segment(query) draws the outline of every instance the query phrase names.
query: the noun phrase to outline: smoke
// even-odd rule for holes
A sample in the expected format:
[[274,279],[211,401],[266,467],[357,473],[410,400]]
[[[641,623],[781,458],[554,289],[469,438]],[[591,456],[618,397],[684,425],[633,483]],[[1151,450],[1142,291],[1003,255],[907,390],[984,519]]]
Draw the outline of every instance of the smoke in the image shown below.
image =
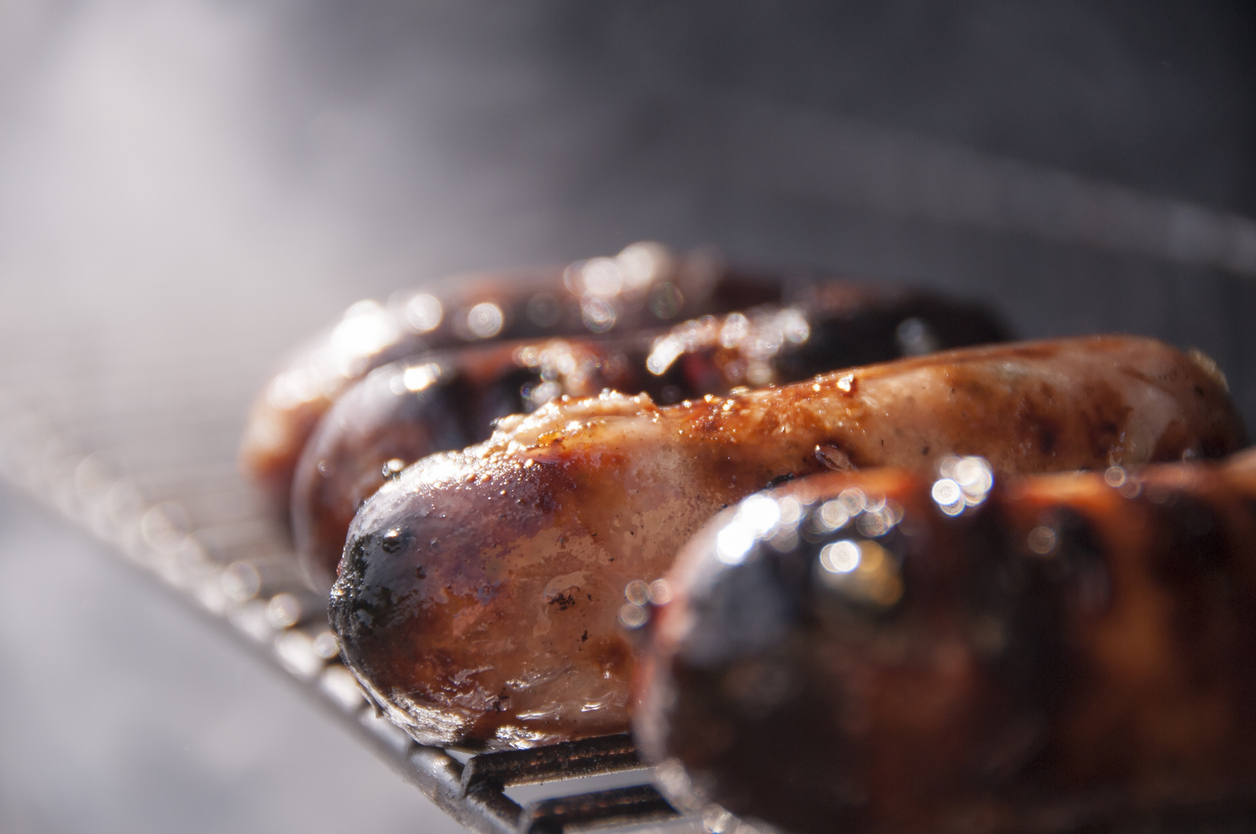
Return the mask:
[[[562,260],[612,251],[643,237],[681,247],[714,243],[738,259],[785,265],[810,265],[928,284],[990,298],[1029,334],[1120,328],[1155,333],[1244,361],[1238,300],[1208,307],[1228,291],[1221,276],[1256,272],[1256,171],[1256,70],[1249,45],[1256,20],[1244,4],[1208,3],[1183,16],[1170,4],[1126,10],[1119,3],[937,4],[906,0],[875,4],[640,3],[602,7],[552,0],[527,3],[292,0],[86,0],[56,3],[10,0],[0,15],[0,282],[10,306],[54,306],[65,320],[174,318],[211,330],[226,316],[263,323],[257,351],[277,353],[351,301],[470,269]],[[1233,315],[1235,333],[1209,321]]]
[[[1049,176],[1057,170],[1241,213],[1256,209],[1256,164],[1245,151],[1256,139],[1250,57],[1238,48],[1251,16],[1223,3],[1201,8],[1185,20],[1085,3],[937,5],[909,2],[818,8],[804,4],[646,3],[596,10],[576,3],[324,2],[197,0],[40,3],[10,0],[0,17],[0,179],[0,281],[48,281],[102,301],[118,283],[175,300],[208,280],[227,291],[321,291],[339,300],[350,288],[373,292],[458,270],[613,251],[638,236],[685,245],[712,241],[751,258],[876,267],[883,255],[826,232],[816,219],[837,207],[873,218],[894,237],[903,220],[979,229],[992,224],[949,211],[950,192],[900,195],[890,206],[870,186],[844,187],[928,158],[1025,159]],[[963,270],[924,250],[905,270],[914,275]]]

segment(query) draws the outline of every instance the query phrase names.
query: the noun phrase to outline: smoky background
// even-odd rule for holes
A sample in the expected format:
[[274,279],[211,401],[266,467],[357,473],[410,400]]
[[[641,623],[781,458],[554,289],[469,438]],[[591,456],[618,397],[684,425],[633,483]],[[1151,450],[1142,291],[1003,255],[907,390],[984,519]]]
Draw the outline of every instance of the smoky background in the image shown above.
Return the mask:
[[[673,3],[219,0],[0,1],[0,365],[26,383],[70,369],[91,403],[119,396],[106,380],[148,372],[136,356],[178,356],[183,364],[153,372],[152,390],[194,383],[207,366],[234,381],[219,407],[235,432],[251,397],[286,350],[358,299],[441,282],[451,273],[610,254],[641,238],[680,248],[714,244],[731,260],[924,285],[988,301],[1025,337],[1104,331],[1148,333],[1216,357],[1251,424],[1256,406],[1256,6],[1241,2]],[[11,489],[0,495],[0,577],[8,591],[0,622],[0,828],[7,831],[326,830],[353,825],[383,830],[454,830],[454,826],[275,677],[62,523]]]

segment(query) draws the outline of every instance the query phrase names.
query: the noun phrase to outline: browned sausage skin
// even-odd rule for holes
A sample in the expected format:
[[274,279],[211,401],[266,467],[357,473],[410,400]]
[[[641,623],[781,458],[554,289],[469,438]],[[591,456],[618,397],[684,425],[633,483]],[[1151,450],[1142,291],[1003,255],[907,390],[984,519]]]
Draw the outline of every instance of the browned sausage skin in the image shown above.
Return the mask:
[[370,300],[353,305],[334,327],[297,351],[253,402],[239,453],[241,469],[280,514],[286,517],[295,463],[317,421],[347,387],[378,366],[426,351],[496,340],[631,331],[678,321],[706,313],[717,313],[780,300],[785,284],[779,278],[728,269],[711,253],[697,252],[679,257],[658,244],[642,243],[631,245],[613,258],[595,258],[558,269],[521,270],[496,274],[463,276],[458,282],[464,289],[442,299],[425,292],[400,293],[385,305]]
[[327,590],[334,580],[349,524],[360,503],[403,467],[430,453],[463,447],[488,438],[495,419],[532,410],[560,396],[594,396],[604,389],[649,394],[656,404],[669,404],[710,393],[722,394],[739,385],[790,382],[839,367],[943,348],[1000,341],[1006,334],[984,309],[917,292],[876,288],[847,282],[824,282],[807,288],[796,305],[764,306],[722,316],[704,316],[667,330],[613,338],[502,342],[428,354],[382,367],[351,387],[335,403],[307,443],[294,473],[291,520],[297,554],[313,586]]
[[1197,362],[1158,341],[1129,337],[1097,337],[956,351],[826,375],[809,382],[658,408],[647,398],[615,395],[546,406],[531,416],[509,418],[488,442],[461,452],[431,456],[402,473],[368,501],[354,522],[329,611],[349,665],[392,719],[423,743],[522,746],[622,730],[627,726],[630,659],[618,634],[617,615],[627,581],[662,577],[677,550],[715,511],[775,482],[832,468],[888,465],[929,466],[950,453],[985,453],[998,471],[1036,472],[1225,454],[1241,445],[1242,426],[1220,380]]
[[1227,465],[1167,464],[1126,471],[993,479],[983,459],[954,459],[932,477],[901,470],[819,475],[749,499],[720,516],[683,551],[671,575],[641,673],[636,729],[643,751],[663,765],[664,786],[683,806],[715,801],[735,812],[798,832],[984,832],[1069,831],[1136,818],[1149,822],[1182,813],[1256,807],[1256,461],[1251,455]]

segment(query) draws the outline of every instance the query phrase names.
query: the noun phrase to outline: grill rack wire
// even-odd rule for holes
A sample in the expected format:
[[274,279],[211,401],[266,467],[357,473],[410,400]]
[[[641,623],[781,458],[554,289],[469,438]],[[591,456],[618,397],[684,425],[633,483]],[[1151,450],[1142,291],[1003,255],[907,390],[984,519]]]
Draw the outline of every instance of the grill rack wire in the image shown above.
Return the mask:
[[[698,816],[683,817],[657,792],[628,735],[609,736],[527,750],[472,754],[418,745],[371,706],[339,657],[338,646],[326,623],[326,600],[304,586],[284,537],[236,470],[234,458],[247,398],[237,372],[196,374],[196,380],[153,386],[145,377],[172,379],[168,371],[207,346],[190,339],[155,361],[151,349],[131,344],[100,361],[83,364],[81,344],[50,356],[47,352],[0,366],[0,476],[104,542],[160,586],[228,633],[343,723],[395,771],[466,828],[484,834],[547,834],[592,828],[691,834],[755,830],[714,806]],[[229,339],[213,339],[219,369],[234,365],[222,352]],[[508,794],[529,785],[518,801]]]

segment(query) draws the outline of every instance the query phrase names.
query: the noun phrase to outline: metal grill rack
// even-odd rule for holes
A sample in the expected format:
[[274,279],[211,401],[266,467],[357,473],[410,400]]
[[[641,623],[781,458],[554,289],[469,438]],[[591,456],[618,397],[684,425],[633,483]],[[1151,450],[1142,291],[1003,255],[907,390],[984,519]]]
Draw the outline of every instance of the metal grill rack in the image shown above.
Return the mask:
[[[612,736],[530,750],[471,755],[418,745],[370,706],[339,659],[336,641],[326,624],[326,601],[303,586],[286,542],[234,468],[235,447],[250,393],[232,368],[240,366],[228,331],[200,341],[186,333],[156,353],[143,343],[109,347],[68,344],[59,353],[49,353],[49,339],[28,346],[10,330],[4,342],[8,360],[0,370],[0,475],[120,551],[126,560],[227,631],[345,723],[391,767],[467,828],[488,834],[606,828],[677,832],[732,831],[739,823],[718,811],[703,819],[682,817],[657,793],[628,736]],[[209,369],[201,358],[209,351],[216,358]],[[174,374],[176,368],[194,368],[195,374]]]
[[[325,600],[307,591],[296,573],[287,542],[236,471],[235,456],[248,404],[276,356],[341,310],[346,299],[315,295],[304,301],[281,290],[241,289],[218,300],[202,299],[194,317],[171,317],[169,299],[141,301],[120,295],[92,310],[87,303],[60,318],[50,313],[53,292],[10,290],[0,308],[0,475],[114,547],[133,565],[283,674],[441,808],[471,830],[496,834],[614,828],[623,831],[665,830],[671,834],[749,834],[751,828],[715,806],[695,816],[681,816],[654,790],[627,737],[613,737],[526,751],[471,755],[417,745],[372,709],[337,656],[336,640],[326,628]],[[1227,368],[1240,403],[1254,407],[1251,329],[1242,329],[1253,301],[1245,284],[1233,304],[1216,310],[1229,332]],[[1231,832],[1251,830],[1251,819],[1204,819],[1172,826],[1172,831]],[[1169,333],[1135,317],[1125,326],[1189,344],[1197,330]],[[1116,294],[1123,286],[1103,273],[1107,262],[1098,259],[1087,280]],[[1094,830],[1163,832],[1170,828],[1155,823]],[[1174,279],[1184,283],[1195,274],[1183,272]]]

